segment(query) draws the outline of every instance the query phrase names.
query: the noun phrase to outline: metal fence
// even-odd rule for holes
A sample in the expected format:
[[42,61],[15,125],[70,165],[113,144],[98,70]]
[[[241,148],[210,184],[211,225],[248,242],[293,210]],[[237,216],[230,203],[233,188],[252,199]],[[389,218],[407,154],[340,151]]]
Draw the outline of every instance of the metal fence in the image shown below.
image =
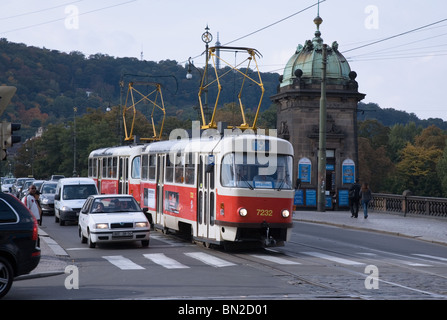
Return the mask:
[[408,195],[397,195],[389,194],[373,193],[373,199],[369,204],[369,208],[374,211],[381,212],[402,213],[405,215],[403,216],[410,215],[440,217],[447,217],[447,199],[445,198],[424,197]]

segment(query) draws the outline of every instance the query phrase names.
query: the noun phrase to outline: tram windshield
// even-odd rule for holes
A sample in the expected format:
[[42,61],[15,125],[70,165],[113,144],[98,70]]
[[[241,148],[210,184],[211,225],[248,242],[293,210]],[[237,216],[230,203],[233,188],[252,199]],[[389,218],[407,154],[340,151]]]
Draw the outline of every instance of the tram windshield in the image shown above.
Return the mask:
[[224,156],[222,160],[221,177],[222,186],[227,187],[234,187],[254,189],[292,189],[292,156],[286,155],[272,155],[268,157],[257,157],[256,154],[236,154],[232,153]]

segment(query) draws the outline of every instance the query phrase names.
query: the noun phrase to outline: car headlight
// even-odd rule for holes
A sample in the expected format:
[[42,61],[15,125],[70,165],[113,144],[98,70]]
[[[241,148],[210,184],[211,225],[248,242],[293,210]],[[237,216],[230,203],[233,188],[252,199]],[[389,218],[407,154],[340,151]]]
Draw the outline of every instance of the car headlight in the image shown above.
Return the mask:
[[135,227],[140,228],[144,228],[148,227],[148,222],[136,222],[135,225]]
[[244,216],[243,217],[247,215],[248,213],[247,209],[243,208],[239,208],[238,213],[239,211],[240,216]]
[[45,197],[41,197],[41,203],[46,204],[50,203],[49,202],[49,199]]
[[71,207],[66,206],[62,206],[60,210],[63,211],[73,211]]
[[97,223],[96,225],[95,223],[95,228],[98,229],[108,229],[108,224],[106,223]]
[[289,217],[290,213],[288,209],[283,209],[281,213],[284,218],[285,218]]

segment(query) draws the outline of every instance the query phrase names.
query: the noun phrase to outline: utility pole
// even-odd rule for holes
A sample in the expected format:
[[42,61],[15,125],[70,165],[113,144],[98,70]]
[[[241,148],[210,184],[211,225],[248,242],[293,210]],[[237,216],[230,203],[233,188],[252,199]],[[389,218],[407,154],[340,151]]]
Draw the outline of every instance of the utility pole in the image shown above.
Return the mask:
[[327,45],[323,43],[322,56],[322,71],[321,94],[320,103],[319,126],[319,142],[318,165],[318,179],[317,202],[317,211],[324,212],[326,205],[326,138],[326,120],[327,116],[326,107],[326,76],[327,54]]

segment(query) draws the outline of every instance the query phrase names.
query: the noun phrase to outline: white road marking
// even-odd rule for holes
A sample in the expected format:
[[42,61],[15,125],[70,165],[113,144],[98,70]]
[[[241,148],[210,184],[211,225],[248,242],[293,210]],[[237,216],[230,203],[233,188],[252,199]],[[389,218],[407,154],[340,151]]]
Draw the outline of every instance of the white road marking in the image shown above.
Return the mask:
[[104,256],[102,257],[119,268],[123,270],[138,270],[145,269],[145,268],[141,266],[122,256],[118,255],[119,256]]
[[155,263],[160,265],[168,269],[176,269],[189,268],[188,266],[184,265],[177,261],[173,259],[168,257],[161,253],[154,253],[152,254],[143,254],[144,257],[154,262]]
[[319,258],[328,260],[343,264],[348,265],[364,265],[364,263],[357,262],[355,261],[337,257],[328,255],[322,253],[316,252],[302,252],[302,253],[313,256]]
[[206,264],[210,265],[214,267],[223,267],[232,266],[236,264],[230,262],[202,252],[191,252],[189,253],[183,253],[186,255],[193,258],[198,260]]
[[265,255],[250,255],[253,256],[253,257],[265,260],[279,264],[284,265],[296,265],[300,264],[300,263],[289,260],[282,258],[273,256]]

